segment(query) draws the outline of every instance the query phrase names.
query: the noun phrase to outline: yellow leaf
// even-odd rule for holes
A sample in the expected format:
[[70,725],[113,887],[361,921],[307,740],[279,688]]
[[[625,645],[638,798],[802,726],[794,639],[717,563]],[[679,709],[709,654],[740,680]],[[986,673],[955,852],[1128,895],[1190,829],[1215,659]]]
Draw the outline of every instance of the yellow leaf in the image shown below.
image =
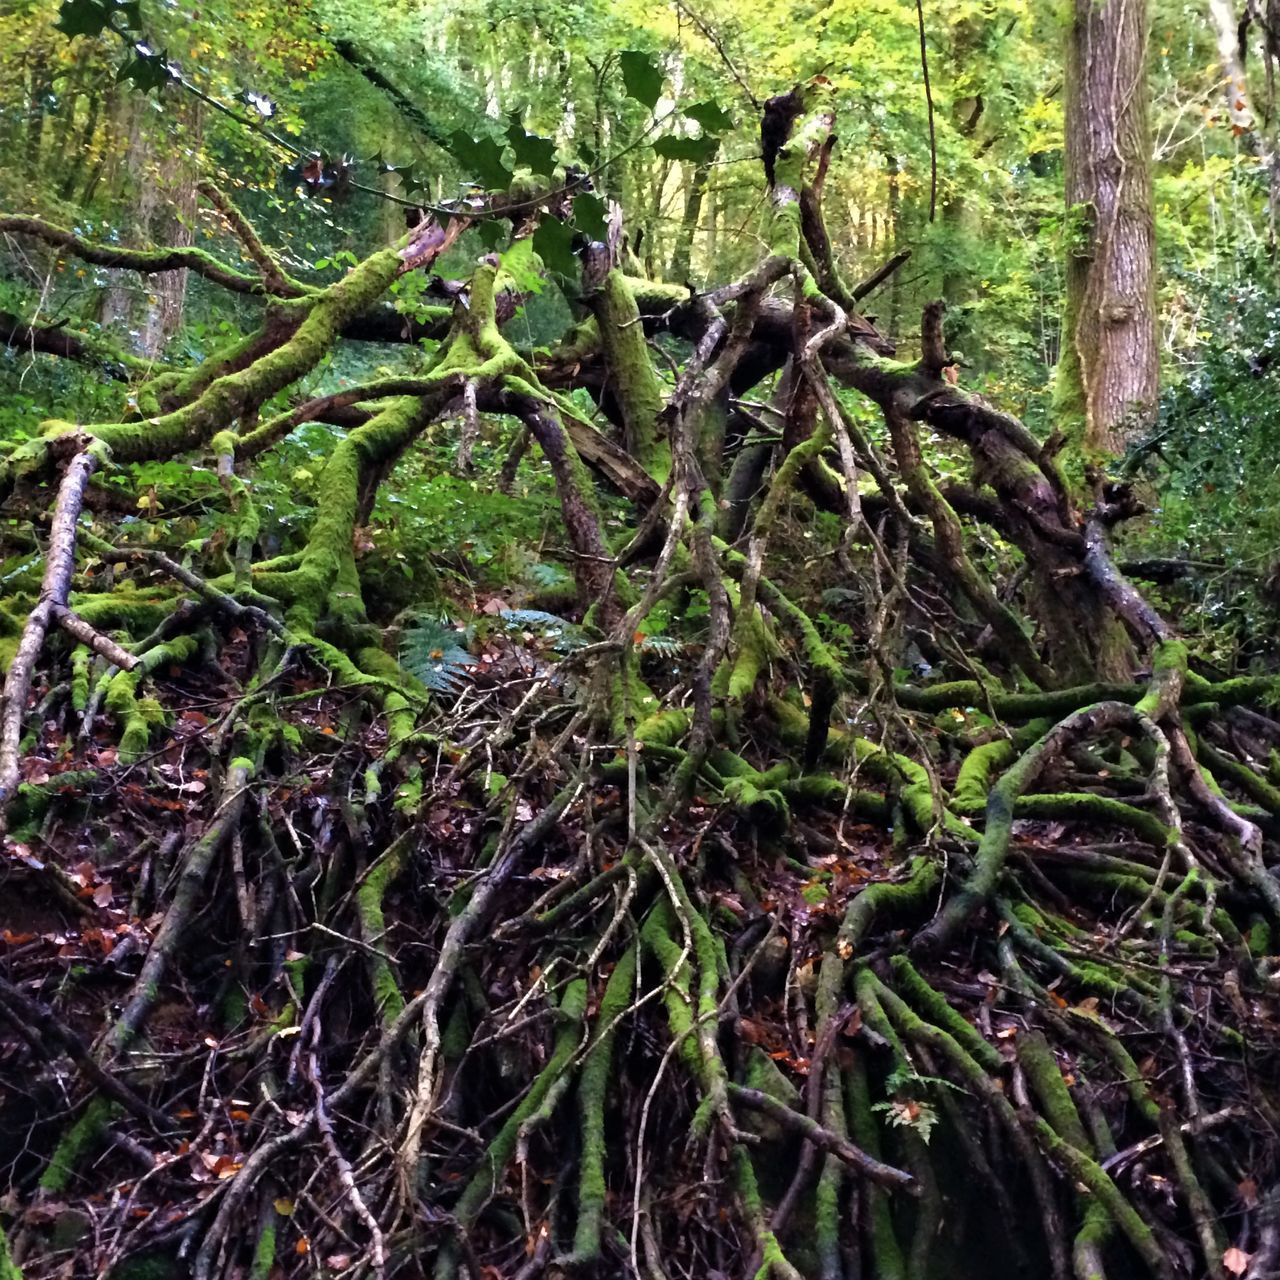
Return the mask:
[[274,1200],[274,1208],[277,1214],[283,1217],[290,1217],[294,1212],[295,1207],[294,1203],[290,1198],[284,1197],[280,1197]]

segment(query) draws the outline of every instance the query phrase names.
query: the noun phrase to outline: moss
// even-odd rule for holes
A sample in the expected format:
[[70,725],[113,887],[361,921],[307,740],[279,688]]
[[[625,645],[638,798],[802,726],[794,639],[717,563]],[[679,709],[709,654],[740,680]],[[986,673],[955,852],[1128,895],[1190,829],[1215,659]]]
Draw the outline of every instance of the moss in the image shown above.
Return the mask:
[[267,1280],[275,1264],[277,1248],[277,1233],[276,1216],[272,1208],[265,1223],[261,1226],[256,1243],[249,1273],[249,1280]]
[[[241,416],[246,408],[259,405],[316,366],[327,353],[345,323],[372,305],[394,280],[403,262],[394,246],[374,254],[352,269],[346,277],[306,302],[308,314],[286,340],[237,371],[225,373],[209,383],[189,405],[137,422],[95,426],[92,433],[109,448],[116,462],[164,458],[205,445],[219,431]],[[65,424],[52,423],[45,426],[46,437]],[[245,358],[254,339],[242,344],[239,358]]]
[[14,1260],[12,1254],[6,1233],[0,1227],[0,1280],[23,1280],[22,1272]]
[[[997,686],[985,685],[974,680],[935,683],[923,688],[904,685],[895,686],[895,699],[906,709],[933,712],[953,708],[972,707],[986,712],[990,708],[1000,719],[1014,722],[1046,717],[1058,719],[1095,702],[1118,701],[1136,704],[1149,692],[1145,684],[1096,683],[1037,693],[1011,693]],[[1269,676],[1245,676],[1218,682],[1188,683],[1181,700],[1184,707],[1213,703],[1226,707],[1267,700],[1280,690],[1280,678]],[[855,687],[865,687],[865,681],[853,680]]]
[[90,673],[93,657],[92,651],[86,645],[77,645],[73,651],[71,659],[72,670],[71,697],[73,709],[82,715],[87,706],[89,697]]
[[51,1196],[61,1195],[67,1190],[78,1162],[87,1154],[98,1147],[104,1139],[108,1125],[121,1113],[120,1106],[101,1097],[94,1097],[87,1105],[83,1113],[65,1132],[59,1141],[38,1184],[41,1191]]
[[665,401],[661,382],[653,366],[635,298],[625,276],[615,268],[608,273],[592,304],[609,371],[610,387],[618,401],[624,424],[626,448],[641,466],[661,484],[670,470],[670,450],[658,427]]
[[688,731],[691,723],[691,714],[683,709],[669,709],[650,716],[637,725],[635,734],[637,742],[644,746],[674,747]]
[[122,631],[136,637],[142,637],[154,630],[176,607],[179,597],[172,592],[147,589],[140,590],[130,581],[118,583],[112,591],[101,593],[73,593],[69,601],[70,608],[98,631]]
[[638,726],[646,723],[660,711],[660,703],[640,677],[637,670],[634,654],[630,654],[613,678],[610,702],[612,716],[610,731],[616,742],[626,742],[628,734],[627,717],[637,726],[637,739],[644,741],[638,730]]
[[905,955],[897,955],[891,961],[891,968],[899,990],[919,1012],[935,1025],[948,1032],[989,1072],[998,1073],[1003,1069],[1003,1059],[997,1050],[935,989],[921,976]]
[[501,1183],[503,1173],[515,1152],[521,1123],[538,1109],[550,1088],[568,1068],[580,1042],[581,1024],[587,1001],[587,985],[583,979],[575,979],[567,985],[559,1006],[560,1027],[551,1056],[517,1107],[511,1112],[485,1153],[480,1171],[469,1182],[453,1211],[455,1218],[465,1227],[470,1227]]
[[194,635],[182,635],[152,648],[140,656],[138,665],[130,671],[120,671],[109,679],[104,699],[106,707],[123,727],[118,752],[121,763],[133,763],[146,752],[153,728],[163,725],[168,717],[164,709],[155,698],[138,696],[138,687],[144,677],[163,665],[185,663],[197,652],[198,642]]
[[1174,833],[1149,812],[1115,799],[1090,793],[1059,793],[1021,796],[1015,800],[1014,810],[1016,817],[1099,823],[1124,827],[1161,849],[1174,837]]
[[1182,640],[1171,638],[1158,643],[1152,655],[1152,671],[1148,689],[1135,706],[1139,713],[1157,720],[1176,704],[1186,675],[1189,655],[1186,644]]
[[645,949],[653,955],[664,975],[665,985],[663,997],[672,1038],[678,1045],[677,1051],[695,1078],[703,1079],[703,1063],[694,1035],[691,992],[692,980],[691,966],[675,936],[676,924],[670,901],[664,896],[652,908],[641,929],[640,938]]
[[364,942],[376,953],[368,955],[370,978],[375,1004],[384,1027],[390,1026],[404,1009],[405,1000],[392,970],[385,943],[386,926],[383,905],[387,889],[403,868],[403,851],[406,843],[401,839],[392,844],[365,877],[356,894],[357,910]]
[[1000,738],[974,748],[961,764],[952,793],[952,805],[961,813],[980,812],[985,805],[991,784],[998,771],[1012,763],[1018,753],[1012,741]]
[[1085,1129],[1048,1042],[1040,1031],[1029,1031],[1018,1036],[1016,1042],[1018,1060],[1039,1102],[1041,1108],[1058,1134],[1082,1152],[1088,1153],[1092,1150]]
[[1035,1131],[1047,1153],[1065,1166],[1068,1172],[1094,1195],[1155,1276],[1166,1275],[1165,1256],[1150,1228],[1099,1164],[1084,1152],[1059,1136],[1046,1120],[1037,1116],[1034,1120]]
[[1250,954],[1256,958],[1270,954],[1272,950],[1272,932],[1270,923],[1262,917],[1255,915],[1251,919],[1247,937],[1247,943]]
[[607,1190],[604,1169],[605,1147],[604,1125],[606,1099],[618,1021],[627,1009],[634,995],[637,965],[636,949],[628,946],[615,966],[603,991],[590,1044],[581,1071],[578,1093],[581,1141],[577,1223],[574,1240],[574,1258],[583,1262],[599,1257],[601,1228]]
[[[870,1248],[874,1275],[880,1280],[906,1280],[905,1262],[892,1219],[888,1194],[878,1185],[867,1183],[866,1188]],[[876,1160],[883,1159],[879,1124],[872,1110],[864,1058],[859,1052],[845,1074],[845,1107],[850,1134],[854,1142]]]
[[779,789],[761,785],[763,774],[755,778],[745,777],[732,778],[726,781],[723,788],[724,798],[738,811],[749,818],[761,828],[763,834],[776,836],[786,830],[789,824],[790,812],[786,799]]

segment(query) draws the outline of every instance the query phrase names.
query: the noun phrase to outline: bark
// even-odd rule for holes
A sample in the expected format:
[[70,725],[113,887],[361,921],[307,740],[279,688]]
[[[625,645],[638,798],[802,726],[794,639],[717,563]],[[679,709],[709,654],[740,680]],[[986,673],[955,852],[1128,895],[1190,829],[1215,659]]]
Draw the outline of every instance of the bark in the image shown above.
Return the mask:
[[1149,21],[1146,0],[1074,0],[1066,40],[1065,154],[1067,230],[1066,299],[1057,392],[1061,427],[1091,454],[1117,453],[1149,426],[1157,406],[1159,362],[1154,285],[1153,199],[1146,62]]

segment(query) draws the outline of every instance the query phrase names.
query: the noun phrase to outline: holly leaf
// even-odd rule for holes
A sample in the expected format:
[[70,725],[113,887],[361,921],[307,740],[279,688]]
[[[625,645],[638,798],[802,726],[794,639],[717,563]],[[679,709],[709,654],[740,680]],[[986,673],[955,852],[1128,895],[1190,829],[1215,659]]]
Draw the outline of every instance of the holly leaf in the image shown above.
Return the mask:
[[173,78],[173,74],[163,53],[146,53],[138,52],[133,59],[126,63],[117,74],[117,82],[132,81],[143,94],[160,87]]
[[712,137],[689,138],[685,137],[666,136],[656,140],[653,145],[654,150],[660,157],[676,161],[690,161],[696,165],[707,164],[713,159],[719,148],[719,139]]
[[511,121],[506,134],[517,164],[526,167],[536,174],[550,175],[554,173],[555,165],[555,142],[551,139],[527,133],[517,121]]
[[108,27],[114,7],[106,0],[63,0],[55,27],[70,39],[81,35],[95,37]]
[[605,201],[595,194],[583,192],[575,197],[573,203],[574,225],[592,241],[604,241],[607,235],[606,208]]
[[454,130],[449,139],[449,150],[460,163],[471,172],[483,187],[490,190],[505,190],[511,183],[513,174],[503,160],[503,144],[490,137],[476,139],[461,130]]
[[533,247],[543,262],[548,271],[567,277],[575,276],[579,266],[572,250],[574,230],[566,224],[549,217],[544,217],[532,237]]
[[733,127],[733,117],[717,104],[711,101],[704,101],[688,107],[683,110],[684,115],[698,124],[708,133],[721,133]]
[[619,63],[622,73],[625,92],[651,110],[655,107],[662,93],[664,75],[648,53],[634,50],[623,50],[619,56]]

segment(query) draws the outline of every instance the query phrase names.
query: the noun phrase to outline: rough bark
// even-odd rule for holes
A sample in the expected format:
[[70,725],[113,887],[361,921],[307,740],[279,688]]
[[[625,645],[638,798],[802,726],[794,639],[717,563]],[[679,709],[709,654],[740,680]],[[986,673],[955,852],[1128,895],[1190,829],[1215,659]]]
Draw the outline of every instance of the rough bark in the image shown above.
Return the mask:
[[1149,28],[1147,0],[1072,0],[1066,31],[1065,133],[1066,295],[1057,394],[1060,428],[1090,454],[1115,454],[1153,421],[1158,391],[1159,354],[1155,304],[1153,201],[1146,62]]

